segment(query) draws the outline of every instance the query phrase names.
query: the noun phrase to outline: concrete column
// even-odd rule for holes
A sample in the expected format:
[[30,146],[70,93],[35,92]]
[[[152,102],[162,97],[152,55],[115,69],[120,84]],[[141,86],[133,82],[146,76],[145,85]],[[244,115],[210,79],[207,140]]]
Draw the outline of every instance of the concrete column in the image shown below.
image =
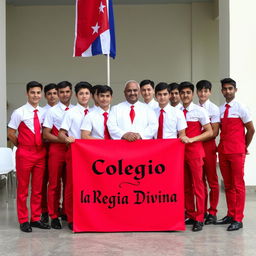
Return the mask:
[[[219,0],[219,19],[220,65],[220,78],[229,77],[233,78],[237,83],[238,91],[236,97],[236,99],[248,107],[251,112],[254,124],[256,126],[256,66],[255,62],[256,58],[256,49],[255,45],[256,39],[256,35],[255,31],[256,25],[255,13],[256,7],[256,0]],[[256,139],[255,137],[249,148],[250,155],[247,155],[245,167],[245,180],[247,186],[256,185],[255,159],[256,155]]]
[[1,0],[0,3],[0,146],[3,146],[2,147],[7,145],[7,137],[6,133],[7,119],[6,121],[7,112],[6,105],[7,107],[6,100],[6,2],[5,0]]

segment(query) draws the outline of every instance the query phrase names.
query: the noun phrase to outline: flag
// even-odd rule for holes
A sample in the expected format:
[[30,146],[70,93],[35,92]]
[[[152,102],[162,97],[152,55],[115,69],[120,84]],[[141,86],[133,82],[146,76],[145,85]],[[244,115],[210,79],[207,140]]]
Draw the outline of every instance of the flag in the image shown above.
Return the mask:
[[75,35],[74,52],[74,56],[88,57],[96,55],[104,54],[108,54],[114,59],[116,54],[115,41],[114,20],[112,0],[76,0],[76,28]]

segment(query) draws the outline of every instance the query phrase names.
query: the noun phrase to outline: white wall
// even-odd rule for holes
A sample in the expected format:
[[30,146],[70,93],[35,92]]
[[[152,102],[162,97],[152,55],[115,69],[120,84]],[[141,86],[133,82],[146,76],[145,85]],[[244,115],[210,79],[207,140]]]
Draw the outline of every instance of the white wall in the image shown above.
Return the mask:
[[[117,48],[117,59],[111,62],[111,79],[114,90],[114,103],[121,101],[123,97],[123,85],[126,80],[135,79],[139,81],[146,78],[152,79],[157,82],[164,81],[168,82],[189,80],[195,82],[200,79],[207,78],[217,84],[218,78],[218,22],[213,19],[213,3],[195,3],[191,4],[145,5],[119,5],[114,7],[115,17]],[[87,80],[93,84],[106,83],[106,58],[102,56],[87,58],[72,58],[74,30],[74,6],[30,6],[22,7],[8,6],[7,15],[7,74],[9,111],[8,119],[12,110],[25,102],[25,84],[31,80],[36,80],[45,84],[51,82],[58,82],[62,80],[68,80],[75,83],[81,80]],[[215,95],[215,100],[219,101],[219,96]]]

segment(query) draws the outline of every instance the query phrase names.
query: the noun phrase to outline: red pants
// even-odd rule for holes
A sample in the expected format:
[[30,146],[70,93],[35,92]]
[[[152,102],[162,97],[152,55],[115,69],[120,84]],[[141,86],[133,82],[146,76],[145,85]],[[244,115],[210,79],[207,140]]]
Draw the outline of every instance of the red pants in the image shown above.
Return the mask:
[[44,147],[24,146],[19,145],[16,153],[16,157],[17,191],[17,209],[18,219],[19,223],[29,222],[27,203],[28,191],[31,177],[31,191],[30,204],[31,216],[30,221],[34,222],[40,220],[41,212],[42,186],[43,178],[45,167],[45,159],[46,151]]
[[47,213],[48,211],[47,197],[48,189],[48,182],[49,178],[48,169],[48,151],[47,149],[46,156],[46,161],[45,170],[43,178],[42,191],[42,204],[41,202],[42,213]]
[[67,217],[68,224],[73,222],[73,179],[72,166],[71,149],[69,148],[66,154],[67,170],[66,182],[65,191],[65,206]]
[[[216,216],[219,197],[219,186],[217,173],[216,168],[216,164],[217,158],[216,153],[211,151],[209,153],[205,148],[205,154],[203,170],[203,179],[205,186],[205,213],[209,212],[209,214]],[[211,208],[207,209],[208,201],[208,195],[207,182],[210,189],[209,199],[210,203],[210,207]]]
[[219,160],[220,168],[223,178],[225,189],[226,198],[227,206],[228,210],[227,215],[231,217],[236,221],[241,222],[244,216],[243,214],[245,205],[245,191],[244,174],[244,170],[245,154],[225,154],[219,153]]
[[190,218],[197,221],[203,222],[204,218],[205,199],[204,188],[205,190],[204,185],[202,177],[203,177],[203,160],[200,158],[196,158],[198,159],[193,159],[185,160],[184,170],[184,174],[185,198],[185,213],[186,217]]
[[66,161],[65,157],[66,151],[66,146],[65,144],[55,143],[51,143],[49,148],[48,167],[49,176],[48,193],[48,210],[49,214],[52,219],[60,217],[59,216],[59,211],[61,192],[61,180],[63,184],[64,187],[65,185],[66,167]]

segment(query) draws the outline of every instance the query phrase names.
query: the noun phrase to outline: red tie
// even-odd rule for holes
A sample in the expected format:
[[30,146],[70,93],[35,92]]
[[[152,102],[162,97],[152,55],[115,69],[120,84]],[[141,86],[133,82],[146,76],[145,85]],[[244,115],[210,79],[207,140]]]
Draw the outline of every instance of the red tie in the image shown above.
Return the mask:
[[34,125],[35,137],[35,144],[38,146],[42,144],[41,130],[39,119],[37,114],[38,110],[36,108],[34,111],[34,116],[33,121]]
[[186,119],[186,115],[188,111],[189,110],[185,109],[184,108],[183,112]]
[[131,106],[130,115],[130,119],[132,123],[133,123],[135,116],[134,105]]
[[160,111],[159,120],[159,124],[157,136],[157,139],[163,139],[163,128],[164,114],[162,113],[166,112],[162,109]]
[[65,111],[69,110],[69,107],[67,107],[66,106]]
[[110,139],[110,136],[107,125],[108,115],[108,113],[106,112],[103,113],[104,119],[104,139]]
[[86,116],[88,112],[88,109],[85,109],[84,112],[84,116]]
[[224,113],[224,117],[222,118],[228,118],[229,111],[230,105],[228,104],[225,105],[226,108]]

